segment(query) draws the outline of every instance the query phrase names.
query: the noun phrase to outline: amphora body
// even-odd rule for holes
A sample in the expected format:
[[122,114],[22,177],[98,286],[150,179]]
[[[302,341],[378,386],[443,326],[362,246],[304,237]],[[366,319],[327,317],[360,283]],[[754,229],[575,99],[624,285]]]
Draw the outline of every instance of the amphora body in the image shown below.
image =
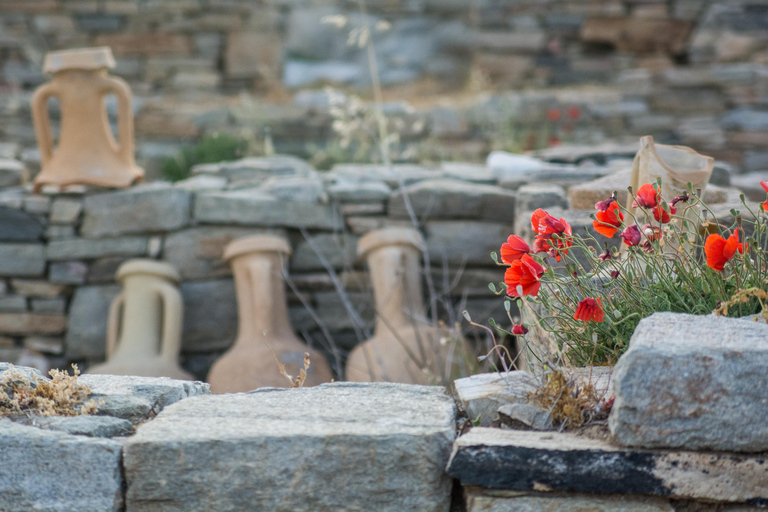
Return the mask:
[[[45,57],[44,71],[54,74],[52,81],[38,88],[32,99],[32,114],[41,157],[41,171],[33,184],[36,191],[46,185],[66,186],[76,184],[110,187],[127,187],[144,177],[144,171],[135,165],[134,154],[133,115],[131,108],[131,94],[129,86],[122,79],[107,75],[107,69],[116,66],[109,47],[49,52]],[[54,149],[47,104],[50,97],[55,97],[60,104],[61,124],[58,145]],[[107,94],[115,94],[118,107],[118,141],[114,139],[108,120],[104,99]]]
[[325,357],[298,339],[291,328],[287,310],[283,276],[284,259],[290,252],[290,247],[285,239],[275,236],[265,235],[242,238],[232,242],[225,248],[224,257],[232,267],[237,295],[239,323],[235,344],[212,366],[208,379],[213,393],[247,392],[264,386],[279,387],[291,386],[287,378],[280,373],[279,364],[283,364],[288,374],[294,377],[298,376],[303,365],[304,354],[309,352],[310,364],[304,386],[311,386],[331,381],[332,375]]
[[116,278],[123,286],[123,290],[112,302],[109,314],[107,338],[107,362],[90,368],[88,373],[161,377],[189,380],[194,378],[179,367],[178,358],[180,349],[183,308],[181,296],[176,286],[179,280],[179,273],[169,264],[147,259],[129,260],[118,268]]
[[424,245],[420,234],[416,230],[407,228],[386,228],[369,233],[361,238],[358,244],[358,256],[367,261],[376,307],[376,320],[373,337],[357,346],[350,354],[346,368],[346,380],[361,382],[378,381],[424,384],[439,382],[445,373],[445,357],[446,347],[440,341],[448,333],[427,323],[422,296],[420,261]]

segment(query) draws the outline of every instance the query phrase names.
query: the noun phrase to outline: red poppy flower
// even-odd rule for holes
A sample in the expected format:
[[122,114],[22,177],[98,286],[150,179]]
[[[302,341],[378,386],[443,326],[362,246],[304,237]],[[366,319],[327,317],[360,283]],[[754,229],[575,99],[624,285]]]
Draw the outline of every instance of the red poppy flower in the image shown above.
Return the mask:
[[637,190],[636,197],[632,204],[633,207],[650,208],[656,207],[660,198],[661,193],[660,188],[657,192],[651,184],[644,184]]
[[600,211],[601,212],[605,212],[611,205],[611,204],[615,202],[615,198],[612,196],[602,201],[597,202],[594,206],[596,210]]
[[580,302],[574,315],[574,319],[580,320],[586,322],[592,320],[598,322],[602,322],[604,318],[604,314],[600,299],[598,298],[585,298]]
[[739,242],[738,228],[733,233],[727,240],[718,234],[712,234],[707,237],[705,244],[705,253],[707,257],[707,265],[711,268],[717,271],[722,271],[725,263],[733,257],[737,250],[743,254],[744,250],[743,244]]
[[519,297],[517,287],[522,286],[522,295],[537,296],[540,286],[540,279],[544,272],[544,267],[537,262],[531,255],[525,254],[521,259],[514,261],[505,273],[505,283],[507,286],[507,294],[513,297]]
[[520,324],[514,324],[512,328],[511,333],[514,335],[524,335],[528,333],[529,332],[527,328],[524,325]]
[[622,237],[625,243],[629,246],[636,246],[640,243],[642,236],[640,230],[637,225],[633,224],[625,228],[625,229],[620,236]]
[[609,238],[614,236],[622,224],[624,217],[615,200],[607,209],[606,211],[599,211],[595,214],[596,220],[593,221],[593,228],[599,233]]
[[559,120],[561,116],[561,114],[559,110],[554,108],[550,108],[547,114],[548,121],[555,122]]
[[579,107],[574,105],[575,106],[570,106],[567,111],[567,113],[568,117],[574,120],[577,120],[580,116],[581,112]]
[[656,221],[660,221],[662,223],[667,223],[671,221],[671,216],[677,212],[677,208],[675,206],[669,205],[669,212],[665,211],[660,205],[653,208],[652,212]]
[[610,273],[610,274],[613,280],[614,279],[619,278],[620,272],[619,270],[615,270]]
[[[760,184],[766,193],[768,193],[768,182],[764,181],[760,181]],[[768,200],[761,204],[761,205],[763,209],[764,210],[768,211]]]
[[520,236],[514,235],[509,235],[507,242],[501,245],[500,253],[502,262],[508,264],[520,259],[525,254],[530,253],[531,250],[529,246]]

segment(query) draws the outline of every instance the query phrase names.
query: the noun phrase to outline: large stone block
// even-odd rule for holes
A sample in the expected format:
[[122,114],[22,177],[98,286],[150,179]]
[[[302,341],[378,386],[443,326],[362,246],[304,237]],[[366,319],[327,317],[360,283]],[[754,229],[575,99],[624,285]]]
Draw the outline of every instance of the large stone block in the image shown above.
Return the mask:
[[501,246],[513,232],[514,228],[511,224],[504,224],[468,221],[428,221],[425,228],[427,245],[431,256],[432,264],[438,265],[442,263],[444,257],[449,264],[463,264],[495,265],[490,255],[491,252],[499,252]]
[[147,254],[148,248],[148,238],[142,237],[120,237],[122,238],[101,239],[93,240],[78,238],[54,240],[49,243],[47,249],[47,260],[56,261],[82,259],[94,259],[109,256],[143,256]]
[[106,352],[106,336],[108,315],[110,304],[122,288],[114,284],[106,286],[87,286],[78,288],[71,302],[69,313],[69,326],[66,337],[66,355],[71,358],[83,358],[91,360],[104,359]]
[[42,276],[45,270],[45,250],[43,244],[0,244],[0,276]]
[[107,439],[96,439],[16,424],[6,419],[0,419],[0,509],[9,512],[26,512],[32,510],[66,512],[101,511],[116,511],[123,510],[122,490],[121,443]]
[[184,352],[205,352],[229,348],[237,335],[238,321],[237,305],[233,279],[222,279],[220,280],[190,282],[182,283],[180,287],[185,311],[183,324],[182,343]]
[[639,323],[630,341],[630,347],[616,365],[614,377],[616,400],[609,421],[612,432],[622,444],[634,446],[758,452],[768,450],[768,423],[761,413],[761,404],[768,403],[768,374],[764,371],[768,363],[768,325],[723,317],[665,313],[657,313]]
[[220,227],[202,227],[192,228],[170,234],[166,237],[163,249],[163,259],[176,267],[183,279],[203,279],[231,275],[231,269],[222,257],[225,246],[235,239],[242,237],[263,234],[276,234],[274,230],[270,231],[260,229],[233,227]]
[[329,234],[312,235],[309,240],[304,239],[297,244],[296,250],[291,262],[291,270],[296,272],[300,271],[319,270],[325,270],[324,262],[337,270],[358,266],[357,247],[358,237],[345,235]]
[[0,207],[0,241],[7,242],[35,242],[39,241],[43,232],[43,225],[39,222],[35,216],[16,209],[4,207]]
[[341,217],[332,205],[279,200],[275,197],[255,189],[228,192],[198,193],[195,200],[194,213],[195,219],[203,223],[228,223],[241,225],[302,227],[334,230],[341,227]]
[[96,195],[87,197],[84,202],[84,218],[80,233],[87,238],[109,237],[127,234],[170,231],[183,227],[188,223],[190,214],[190,193],[186,190],[165,184],[159,185],[152,184],[123,191]]
[[563,491],[583,493],[666,496],[675,498],[763,505],[768,505],[768,458],[765,453],[753,455],[726,453],[650,450],[617,447],[604,441],[570,433],[525,431],[478,427],[456,440],[447,470],[449,475],[460,480],[463,485],[514,491]]
[[595,512],[674,512],[673,508],[667,500],[653,497],[599,496],[564,494],[553,496],[523,493],[511,491],[507,493],[495,491],[485,491],[474,488],[468,491],[467,502],[467,512],[542,512],[584,511]]
[[298,389],[262,389],[247,394],[195,396],[165,409],[156,419],[141,426],[124,446],[127,509],[138,512],[233,510],[317,511],[330,510],[341,512],[366,510],[416,512],[449,511],[451,483],[444,470],[455,433],[453,399],[441,388],[392,384],[364,384],[338,383]]
[[515,207],[515,192],[495,186],[468,183],[463,181],[443,179],[424,181],[408,187],[403,191],[397,190],[392,193],[389,203],[389,216],[396,218],[409,218],[403,193],[407,194],[414,212],[419,219],[472,219],[513,223]]
[[19,335],[34,334],[59,334],[63,332],[67,329],[67,317],[62,315],[54,315],[30,313],[0,313],[0,333],[5,334]]

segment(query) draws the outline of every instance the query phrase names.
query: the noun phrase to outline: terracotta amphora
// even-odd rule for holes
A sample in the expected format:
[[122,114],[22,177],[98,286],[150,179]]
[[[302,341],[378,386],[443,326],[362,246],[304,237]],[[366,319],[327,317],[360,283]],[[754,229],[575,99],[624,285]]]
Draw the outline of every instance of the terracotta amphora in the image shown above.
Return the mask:
[[247,392],[260,387],[290,387],[288,379],[280,373],[279,364],[283,364],[287,373],[295,378],[303,367],[304,354],[309,352],[310,364],[304,386],[310,386],[332,381],[331,370],[324,356],[298,339],[292,330],[288,316],[283,275],[285,260],[292,250],[285,238],[269,235],[261,235],[236,239],[225,248],[224,259],[231,265],[234,275],[238,306],[239,326],[235,343],[212,367],[208,377],[212,392],[217,393]]
[[182,298],[176,286],[180,278],[178,272],[169,264],[147,259],[134,259],[124,263],[117,269],[116,280],[123,285],[123,290],[112,302],[109,313],[107,336],[107,362],[90,368],[87,373],[165,377],[187,380],[193,380],[192,376],[179,367],[178,358],[180,349],[183,312]]
[[[122,79],[107,75],[107,69],[116,65],[109,47],[49,52],[45,58],[44,71],[53,74],[52,81],[38,88],[32,99],[32,115],[41,156],[41,171],[34,181],[35,192],[47,185],[67,186],[76,184],[118,188],[127,187],[144,177],[144,171],[135,165],[134,152],[133,115],[131,108],[132,97],[129,86]],[[61,122],[58,145],[54,148],[47,103],[54,96],[60,104]],[[107,94],[115,94],[118,107],[118,142],[114,139],[109,123],[104,99]]]
[[440,341],[447,333],[427,322],[423,303],[420,264],[424,243],[419,232],[409,228],[386,228],[371,232],[360,239],[358,246],[358,256],[367,261],[373,290],[377,317],[372,338],[360,344],[350,353],[346,367],[346,380],[359,382],[382,381],[421,384],[437,384],[445,373],[445,356],[446,348]]

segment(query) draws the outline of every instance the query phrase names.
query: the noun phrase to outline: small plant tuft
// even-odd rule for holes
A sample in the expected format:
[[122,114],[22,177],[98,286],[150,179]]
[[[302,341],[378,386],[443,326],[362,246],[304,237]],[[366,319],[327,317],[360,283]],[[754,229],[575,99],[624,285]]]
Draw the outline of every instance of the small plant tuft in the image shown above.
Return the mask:
[[94,414],[98,411],[96,402],[92,399],[85,402],[91,392],[90,387],[78,383],[78,377],[80,373],[77,366],[72,364],[73,372],[72,376],[63,371],[54,369],[49,372],[51,380],[36,378],[30,380],[16,370],[11,366],[0,381],[0,416],[32,415],[47,416],[74,416],[82,414]]

